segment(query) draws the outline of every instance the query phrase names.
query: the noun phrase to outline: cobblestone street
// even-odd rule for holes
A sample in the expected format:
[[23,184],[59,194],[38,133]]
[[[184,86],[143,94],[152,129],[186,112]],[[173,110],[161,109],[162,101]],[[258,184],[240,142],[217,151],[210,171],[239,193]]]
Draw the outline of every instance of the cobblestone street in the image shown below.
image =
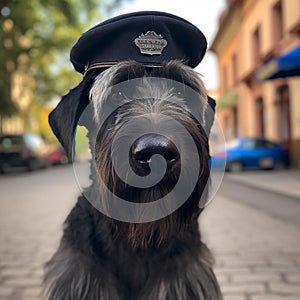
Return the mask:
[[[204,239],[215,254],[216,260],[215,270],[223,291],[225,300],[300,300],[300,229],[295,226],[276,219],[253,208],[226,198],[219,194],[203,213],[200,224]],[[0,204],[0,300],[41,300],[41,279],[43,272],[43,265],[50,257],[57,247],[62,231],[62,223],[75,201],[78,191],[71,168],[67,166],[29,174],[7,175],[0,178],[1,199]]]
[[281,299],[295,300],[300,299],[300,232],[298,228],[288,225],[254,209],[248,207],[221,197],[217,197],[207,209],[200,224],[203,225],[204,237],[208,244],[215,254],[216,260],[215,271],[219,281],[225,300],[277,300]]
[[51,256],[56,249],[62,232],[62,223],[76,199],[76,195],[78,191],[71,168],[66,167],[37,172],[30,174],[21,174],[15,177],[2,177],[0,180],[1,198],[0,205],[0,300],[41,300],[41,280],[43,273],[43,265]]

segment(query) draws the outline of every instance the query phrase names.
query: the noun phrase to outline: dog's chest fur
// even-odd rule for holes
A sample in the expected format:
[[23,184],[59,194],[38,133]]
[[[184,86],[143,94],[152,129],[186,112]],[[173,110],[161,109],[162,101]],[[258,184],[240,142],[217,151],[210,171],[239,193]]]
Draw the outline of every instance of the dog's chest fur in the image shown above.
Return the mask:
[[[58,297],[53,299],[75,300],[84,299],[90,300],[115,299],[126,300],[145,299],[169,300],[173,299],[210,300],[221,299],[220,292],[211,268],[212,259],[208,249],[200,242],[199,233],[197,226],[185,232],[185,236],[173,237],[156,247],[152,245],[145,249],[129,247],[127,238],[119,233],[115,235],[111,221],[93,208],[82,196],[66,221],[65,234],[69,235],[68,241],[62,241],[61,247],[48,267],[57,267],[56,264],[63,264],[68,267],[63,271],[67,274],[60,274],[68,277],[65,282],[73,287],[71,299],[66,293],[65,298]],[[77,254],[76,256],[71,252],[75,250]],[[60,255],[67,252],[67,255]]]

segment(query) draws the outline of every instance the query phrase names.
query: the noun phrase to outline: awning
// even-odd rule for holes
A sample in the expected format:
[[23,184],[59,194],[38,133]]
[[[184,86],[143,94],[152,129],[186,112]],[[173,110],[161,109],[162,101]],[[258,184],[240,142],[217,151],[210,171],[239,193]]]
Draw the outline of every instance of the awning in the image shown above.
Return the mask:
[[256,78],[258,81],[262,81],[270,79],[281,78],[293,76],[300,76],[300,45],[289,52],[285,54],[275,58],[271,60],[265,64],[258,70],[256,74]]

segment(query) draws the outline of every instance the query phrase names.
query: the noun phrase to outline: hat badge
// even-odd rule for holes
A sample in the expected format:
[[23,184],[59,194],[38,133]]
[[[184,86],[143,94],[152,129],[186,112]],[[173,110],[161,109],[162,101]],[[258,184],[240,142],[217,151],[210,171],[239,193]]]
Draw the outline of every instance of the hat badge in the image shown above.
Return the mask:
[[167,40],[164,39],[161,34],[157,34],[156,32],[152,31],[148,31],[147,33],[143,34],[143,33],[134,40],[135,45],[140,49],[140,53],[142,54],[153,55],[160,55],[165,47],[167,46]]

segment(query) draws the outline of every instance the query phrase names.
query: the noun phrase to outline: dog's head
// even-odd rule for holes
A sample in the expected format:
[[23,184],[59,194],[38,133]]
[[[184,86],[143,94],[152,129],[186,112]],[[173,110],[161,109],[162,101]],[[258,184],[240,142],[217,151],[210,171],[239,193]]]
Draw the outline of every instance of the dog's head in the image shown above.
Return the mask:
[[[139,209],[137,215],[142,216],[142,221],[134,219],[133,223],[150,222],[142,226],[131,224],[128,230],[132,235],[132,244],[143,245],[157,234],[157,225],[160,229],[156,241],[162,241],[173,232],[190,225],[191,220],[199,215],[199,200],[204,193],[209,176],[209,160],[208,137],[214,118],[214,100],[208,97],[200,77],[193,69],[201,60],[206,50],[206,42],[202,33],[193,25],[182,19],[168,14],[155,12],[144,12],[122,16],[102,23],[84,34],[72,50],[71,58],[76,70],[85,74],[82,82],[67,95],[63,97],[56,109],[51,113],[49,119],[51,127],[72,160],[74,132],[78,123],[86,126],[89,130],[90,147],[93,157],[94,180],[101,188],[101,202],[104,198],[112,203],[107,194],[124,199],[126,203],[142,203],[151,205],[164,197],[167,201],[157,207]],[[87,106],[91,108],[89,116],[82,122],[81,117]],[[169,216],[155,225],[149,221],[163,218],[161,216]],[[151,211],[152,219],[147,216],[147,209]],[[173,190],[178,191],[168,199]],[[116,219],[128,221],[125,217]],[[138,229],[144,231],[137,234]]]
[[[49,121],[53,131],[65,149],[69,158],[72,158],[73,139],[76,126],[83,111],[90,102],[89,92],[98,74],[120,62],[129,60],[141,63],[143,66],[151,68],[160,68],[163,62],[174,60],[180,60],[186,65],[192,68],[196,67],[201,61],[206,51],[207,45],[205,37],[201,31],[189,22],[179,17],[167,13],[166,12],[140,12],[128,14],[113,18],[101,23],[84,33],[71,50],[71,61],[76,71],[85,75],[81,83],[62,98],[56,109],[50,114]],[[211,125],[212,116],[207,116],[207,130]],[[209,103],[213,110],[215,105],[214,100],[209,98]]]

